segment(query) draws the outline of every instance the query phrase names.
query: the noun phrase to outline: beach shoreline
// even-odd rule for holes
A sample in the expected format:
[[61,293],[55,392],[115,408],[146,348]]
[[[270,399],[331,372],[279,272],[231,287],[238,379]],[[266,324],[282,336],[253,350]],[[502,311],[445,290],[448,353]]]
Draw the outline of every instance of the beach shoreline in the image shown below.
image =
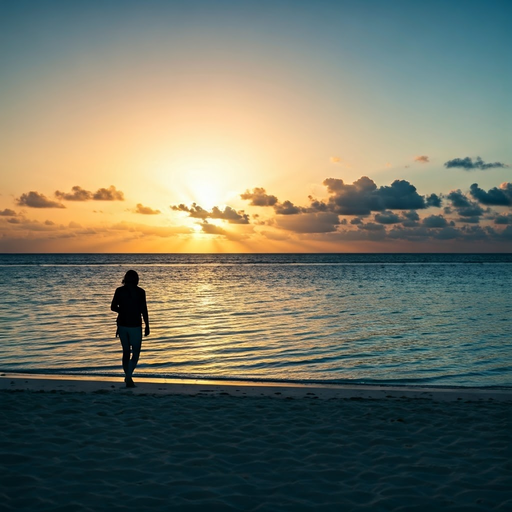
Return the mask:
[[260,511],[345,510],[409,511],[414,510],[509,510],[512,506],[511,436],[512,418],[509,394],[490,390],[471,390],[473,395],[461,395],[461,390],[376,389],[249,384],[217,382],[148,382],[139,378],[136,389],[125,389],[123,379],[6,374],[0,377],[1,436],[0,445],[0,493],[4,510],[52,510],[95,511],[99,510]]
[[158,395],[177,394],[193,395],[200,394],[243,396],[267,396],[279,398],[304,398],[313,397],[321,399],[428,399],[436,401],[489,401],[512,402],[512,388],[442,387],[351,384],[333,384],[257,381],[199,379],[153,378],[135,376],[137,386],[128,390],[121,377],[62,374],[45,374],[2,372],[0,376],[0,390],[13,390],[46,391],[57,390],[71,392],[130,392],[136,394],[154,394]]

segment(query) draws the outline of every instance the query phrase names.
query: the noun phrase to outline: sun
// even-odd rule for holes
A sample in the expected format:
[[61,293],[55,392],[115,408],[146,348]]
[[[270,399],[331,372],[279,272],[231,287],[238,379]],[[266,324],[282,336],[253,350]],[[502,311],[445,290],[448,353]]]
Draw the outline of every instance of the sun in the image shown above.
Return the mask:
[[188,191],[193,203],[194,202],[203,208],[209,210],[215,206],[220,206],[223,200],[223,193],[219,182],[222,178],[217,176],[210,171],[204,170],[193,170],[188,173],[186,183]]

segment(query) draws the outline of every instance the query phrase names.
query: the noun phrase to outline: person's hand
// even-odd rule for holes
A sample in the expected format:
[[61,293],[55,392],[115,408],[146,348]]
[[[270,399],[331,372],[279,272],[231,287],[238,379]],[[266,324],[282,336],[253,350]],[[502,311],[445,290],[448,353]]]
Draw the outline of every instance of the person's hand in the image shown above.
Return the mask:
[[147,324],[145,327],[145,336],[149,336],[150,332],[150,328]]

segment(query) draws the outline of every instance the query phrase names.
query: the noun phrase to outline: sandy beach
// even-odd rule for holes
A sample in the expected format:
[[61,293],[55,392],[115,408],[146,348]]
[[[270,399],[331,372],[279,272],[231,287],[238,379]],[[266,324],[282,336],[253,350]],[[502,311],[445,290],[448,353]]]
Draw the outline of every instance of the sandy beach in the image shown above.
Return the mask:
[[5,375],[0,378],[0,483],[2,510],[72,511],[121,510],[214,510],[225,511],[377,510],[512,510],[512,421],[510,392],[479,392],[464,396],[464,390],[341,390],[294,386],[242,385],[238,383],[140,383],[135,390],[126,390],[117,379],[79,379]]

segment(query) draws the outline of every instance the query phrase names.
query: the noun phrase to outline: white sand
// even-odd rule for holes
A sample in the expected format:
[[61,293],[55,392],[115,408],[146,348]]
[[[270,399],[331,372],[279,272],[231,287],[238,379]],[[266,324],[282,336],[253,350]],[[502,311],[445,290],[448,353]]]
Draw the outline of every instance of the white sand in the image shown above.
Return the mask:
[[[8,375],[0,378],[0,508],[4,510],[59,511],[138,510],[200,511],[403,510],[512,510],[512,398],[509,393],[472,391],[471,401],[462,396],[463,390],[384,390],[263,385],[143,382],[133,391],[124,389],[117,379],[74,380]],[[359,398],[359,392],[377,396],[381,392],[398,398]]]

